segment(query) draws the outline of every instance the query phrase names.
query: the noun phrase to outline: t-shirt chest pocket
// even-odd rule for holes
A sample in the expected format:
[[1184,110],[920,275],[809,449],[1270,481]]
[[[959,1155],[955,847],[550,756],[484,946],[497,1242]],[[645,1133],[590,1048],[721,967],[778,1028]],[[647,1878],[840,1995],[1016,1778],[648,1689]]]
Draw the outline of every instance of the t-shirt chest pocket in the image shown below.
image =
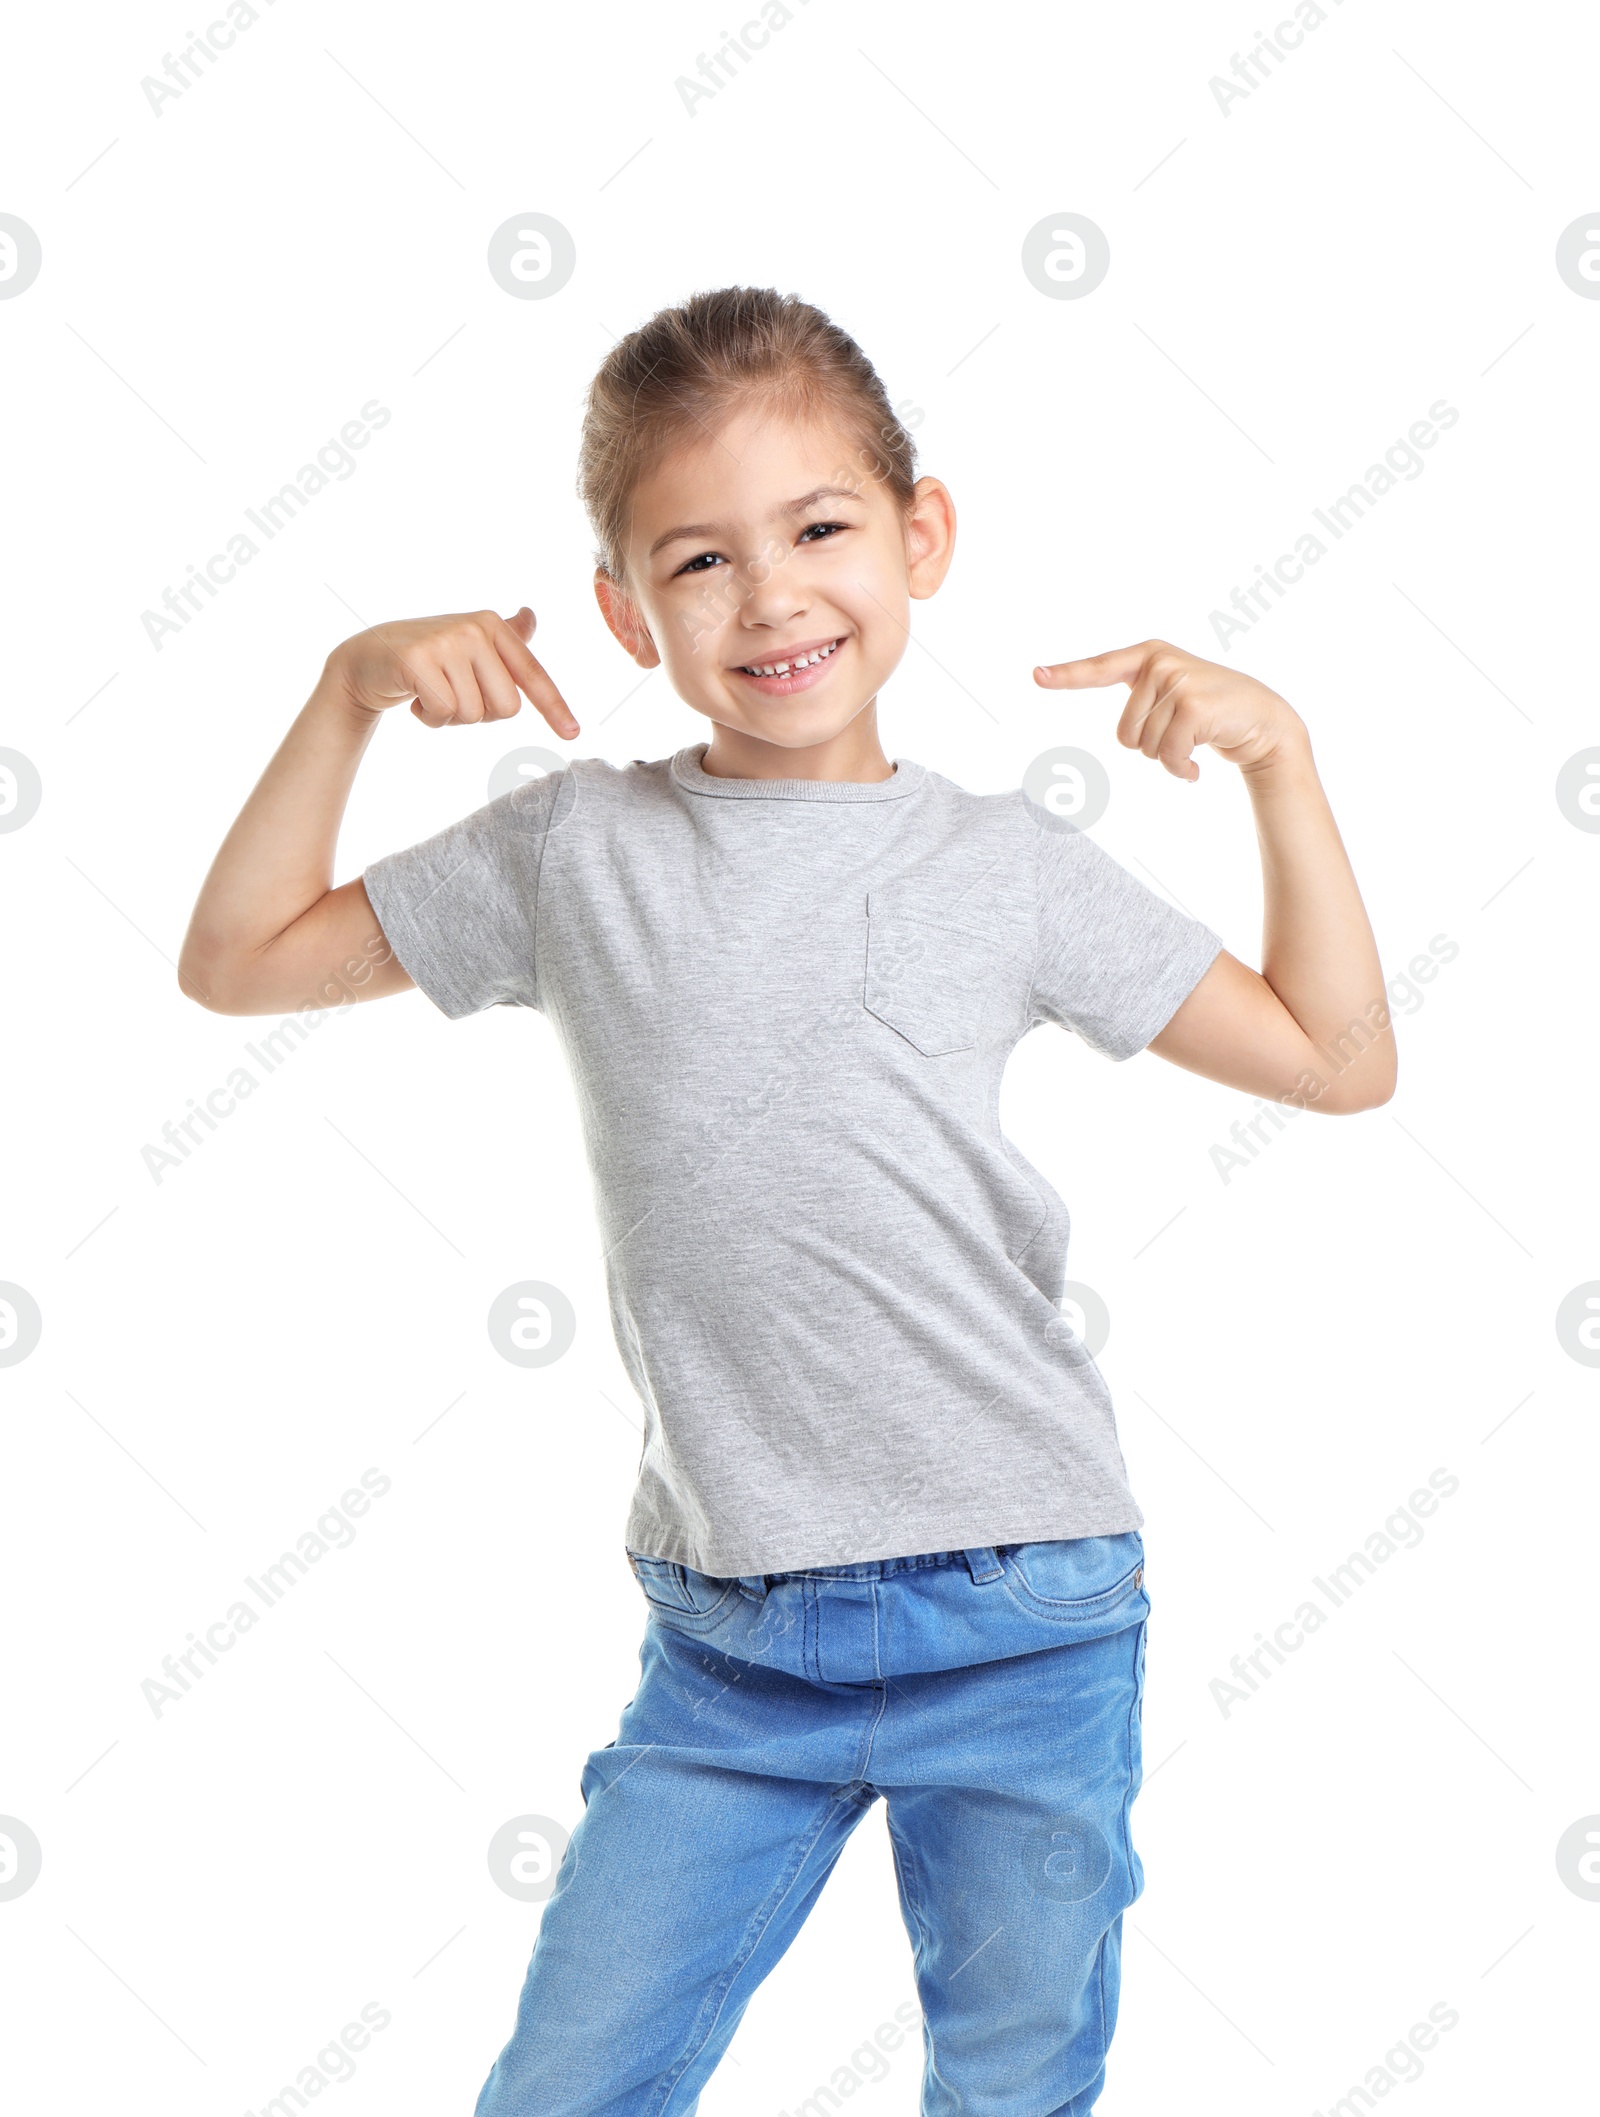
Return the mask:
[[869,897],[864,999],[865,1008],[926,1056],[938,1057],[972,1049],[978,1042],[987,1016],[1000,1002],[997,980],[1001,951],[995,936],[948,922],[940,911],[876,893]]

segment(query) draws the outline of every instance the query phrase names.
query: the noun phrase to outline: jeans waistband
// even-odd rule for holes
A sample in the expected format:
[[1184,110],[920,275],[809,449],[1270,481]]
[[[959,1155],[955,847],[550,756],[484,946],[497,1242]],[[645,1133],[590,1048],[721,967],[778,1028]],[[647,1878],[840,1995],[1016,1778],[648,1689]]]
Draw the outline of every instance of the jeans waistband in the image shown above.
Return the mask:
[[880,1579],[921,1568],[965,1564],[976,1585],[1001,1578],[1003,1571],[998,1551],[1012,1547],[976,1547],[971,1549],[891,1557],[849,1564],[801,1569],[765,1575],[738,1576],[739,1587],[746,1596],[759,1601],[771,1587],[783,1582],[808,1579],[855,1580]]

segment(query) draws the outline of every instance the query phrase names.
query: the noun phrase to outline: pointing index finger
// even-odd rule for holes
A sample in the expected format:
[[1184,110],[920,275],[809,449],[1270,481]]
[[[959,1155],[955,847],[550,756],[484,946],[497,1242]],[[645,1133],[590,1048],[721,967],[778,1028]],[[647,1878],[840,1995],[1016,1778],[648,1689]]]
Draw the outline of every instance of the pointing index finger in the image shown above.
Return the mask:
[[571,739],[579,733],[578,723],[560,692],[540,663],[509,622],[501,620],[493,638],[496,651],[518,685],[556,733]]
[[1119,683],[1132,684],[1137,680],[1149,650],[1143,645],[1123,648],[1054,665],[1038,665],[1034,670],[1034,681],[1044,688],[1099,688]]

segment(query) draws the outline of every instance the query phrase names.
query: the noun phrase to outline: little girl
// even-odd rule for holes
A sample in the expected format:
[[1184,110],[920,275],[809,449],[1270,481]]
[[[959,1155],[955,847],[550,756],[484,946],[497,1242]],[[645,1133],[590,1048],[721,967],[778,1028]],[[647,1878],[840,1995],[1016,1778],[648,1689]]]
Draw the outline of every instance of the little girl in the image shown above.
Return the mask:
[[595,591],[612,634],[708,722],[708,740],[651,763],[578,759],[332,887],[336,835],[357,764],[385,709],[402,701],[430,728],[506,719],[525,694],[561,738],[579,724],[529,647],[531,611],[396,621],[342,643],[226,839],[201,892],[179,969],[183,989],[212,1010],[246,1015],[314,1004],[333,978],[369,999],[417,986],[450,1018],[505,1004],[543,1011],[570,1062],[594,1183],[616,1343],[643,1404],[645,1440],[624,1544],[648,1606],[639,1690],[582,1775],[585,1808],[545,1911],[514,2028],[477,2101],[477,2117],[689,2117],[755,1988],[791,1943],[855,1824],[883,1797],[922,2008],[925,2117],[1088,2117],[1100,2092],[1117,2009],[1122,1913],[1144,1886],[1128,1818],[1139,1784],[1147,1594],[1141,1528],[1103,1379],[1061,1312],[1068,1216],[1046,1179],[1000,1133],[996,1106],[1006,1058],[1030,1028],[1054,1022],[1116,1060],[1144,1050],[1237,1088],[1332,1114],[1372,1108],[1392,1093],[1395,1059],[1375,944],[1298,716],[1264,685],[1156,642],[1034,670],[1044,688],[1128,686],[1118,738],[1191,781],[1206,743],[1246,775],[1262,850],[1266,911],[1261,975],[1022,792],[979,797],[880,744],[877,696],[905,652],[910,601],[934,594],[951,564],[955,518],[857,344],[813,307],[771,291],[727,288],[662,312],[614,348],[591,386],[580,481],[599,544]]

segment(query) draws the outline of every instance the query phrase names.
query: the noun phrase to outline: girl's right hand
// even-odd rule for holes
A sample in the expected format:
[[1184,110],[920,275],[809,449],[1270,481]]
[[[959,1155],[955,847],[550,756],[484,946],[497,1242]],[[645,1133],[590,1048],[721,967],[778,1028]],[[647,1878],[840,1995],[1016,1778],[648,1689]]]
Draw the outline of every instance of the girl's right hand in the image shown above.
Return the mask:
[[413,713],[428,727],[472,724],[512,717],[520,711],[519,687],[557,735],[571,740],[580,728],[561,694],[527,646],[537,623],[532,611],[524,606],[509,620],[489,611],[382,623],[346,640],[329,657],[328,669],[354,707],[375,713],[408,699]]

